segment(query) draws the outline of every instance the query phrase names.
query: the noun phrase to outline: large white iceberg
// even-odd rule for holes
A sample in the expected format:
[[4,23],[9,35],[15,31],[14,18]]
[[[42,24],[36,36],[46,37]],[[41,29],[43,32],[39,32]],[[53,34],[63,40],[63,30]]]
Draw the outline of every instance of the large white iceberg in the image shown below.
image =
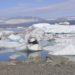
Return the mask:
[[51,25],[47,23],[40,23],[38,24],[34,24],[33,27],[38,28],[40,28],[46,32],[59,33],[75,33],[75,25],[61,25],[57,24]]

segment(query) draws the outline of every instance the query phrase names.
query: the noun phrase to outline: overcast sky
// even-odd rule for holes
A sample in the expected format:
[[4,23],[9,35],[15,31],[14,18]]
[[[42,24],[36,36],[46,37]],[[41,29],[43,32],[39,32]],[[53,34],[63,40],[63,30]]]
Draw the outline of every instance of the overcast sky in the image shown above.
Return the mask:
[[19,16],[32,16],[45,18],[56,17],[71,16],[75,16],[75,0],[0,0],[0,18],[14,17]]

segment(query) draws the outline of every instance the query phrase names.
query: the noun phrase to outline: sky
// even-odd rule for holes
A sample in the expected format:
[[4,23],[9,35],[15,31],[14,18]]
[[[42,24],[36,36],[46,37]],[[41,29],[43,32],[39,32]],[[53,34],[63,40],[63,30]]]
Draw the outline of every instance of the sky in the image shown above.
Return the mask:
[[44,18],[46,19],[59,17],[68,16],[75,16],[75,0],[0,0],[0,18],[16,17],[19,16],[30,16]]

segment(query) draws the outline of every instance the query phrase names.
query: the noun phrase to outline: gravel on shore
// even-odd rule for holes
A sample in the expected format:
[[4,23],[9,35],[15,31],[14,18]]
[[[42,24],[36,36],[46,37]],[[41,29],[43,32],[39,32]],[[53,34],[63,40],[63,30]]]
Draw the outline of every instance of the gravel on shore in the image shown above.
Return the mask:
[[66,59],[60,56],[49,56],[46,61],[43,61],[43,62],[39,60],[39,62],[31,62],[33,61],[29,62],[31,61],[27,62],[14,62],[17,64],[14,65],[2,63],[0,63],[0,75],[75,75],[75,63],[71,61],[69,61]]

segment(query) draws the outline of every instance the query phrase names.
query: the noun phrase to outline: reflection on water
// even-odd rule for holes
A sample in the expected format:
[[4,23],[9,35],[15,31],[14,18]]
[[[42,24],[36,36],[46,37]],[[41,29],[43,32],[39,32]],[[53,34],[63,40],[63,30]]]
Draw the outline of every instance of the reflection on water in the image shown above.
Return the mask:
[[40,58],[45,59],[46,59],[47,55],[48,57],[48,52],[44,51],[39,51],[41,52],[31,52],[27,53],[29,52],[26,53],[26,52],[22,54],[23,53],[17,53],[16,55],[16,52],[9,52],[1,53],[0,56],[0,61],[9,61],[11,56],[18,55],[20,56],[16,57],[16,60],[19,61],[25,61],[29,59],[30,58],[34,58],[38,56],[40,56]]
[[[34,58],[40,56],[40,58],[45,59],[46,59],[47,55],[48,57],[48,52],[43,50],[38,52],[24,52],[26,51],[18,52],[13,52],[13,49],[7,49],[1,48],[0,51],[0,61],[9,61],[11,57],[12,58],[16,58],[17,61],[25,61],[31,58]],[[55,42],[41,41],[40,44],[42,46],[54,45]]]

